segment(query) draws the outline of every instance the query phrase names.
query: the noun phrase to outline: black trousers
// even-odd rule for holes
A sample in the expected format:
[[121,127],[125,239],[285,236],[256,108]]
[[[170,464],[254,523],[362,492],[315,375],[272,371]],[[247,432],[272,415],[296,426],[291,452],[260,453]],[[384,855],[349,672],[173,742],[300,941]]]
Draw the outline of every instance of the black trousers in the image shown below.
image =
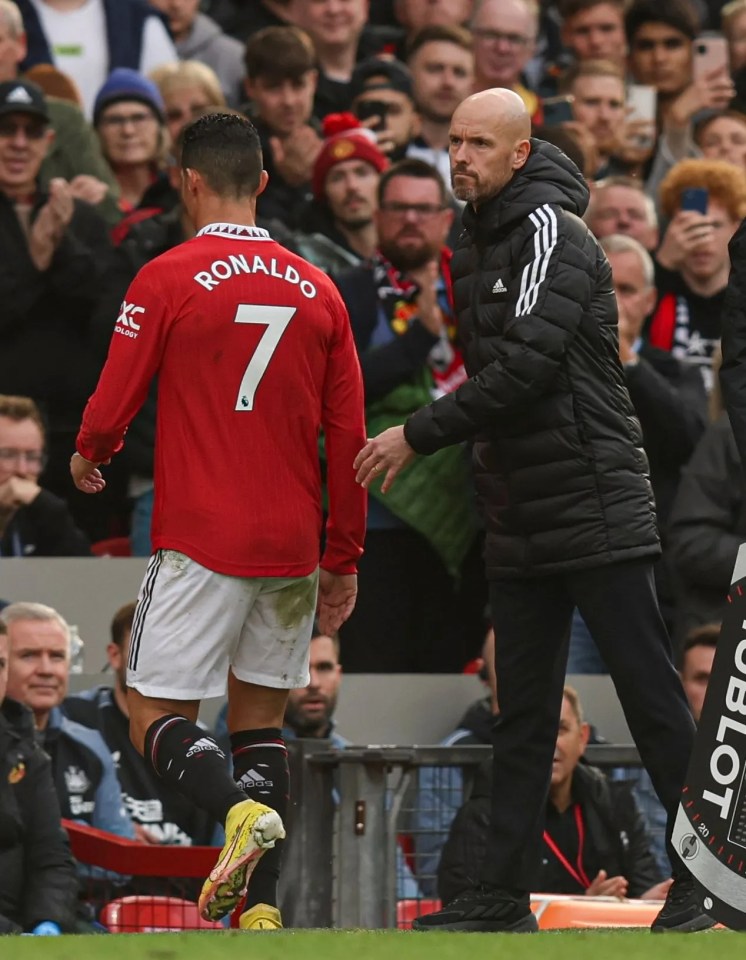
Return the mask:
[[630,730],[657,793],[668,814],[669,838],[693,742],[694,725],[677,672],[672,663],[670,642],[658,606],[654,586],[652,562],[633,561],[544,578],[490,581],[490,601],[496,637],[496,672],[500,714],[493,727],[493,779],[491,832],[482,867],[482,880],[488,884],[525,891],[532,890],[539,861],[542,832],[566,672],[568,629],[574,605],[578,607],[598,646],[613,681]]
[[487,586],[481,554],[481,538],[477,539],[463,563],[460,582],[456,583],[433,548],[423,536],[411,529],[369,530],[366,535],[365,550],[359,562],[359,593],[354,611],[341,630],[341,662],[346,673],[426,673],[459,672],[468,661],[480,655],[486,629]]

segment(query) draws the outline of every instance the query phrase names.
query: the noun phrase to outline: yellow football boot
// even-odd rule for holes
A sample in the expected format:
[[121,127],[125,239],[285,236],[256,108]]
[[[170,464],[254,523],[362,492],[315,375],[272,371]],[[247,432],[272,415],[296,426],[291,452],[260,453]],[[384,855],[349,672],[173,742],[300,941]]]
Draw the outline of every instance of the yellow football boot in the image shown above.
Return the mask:
[[260,903],[241,914],[239,921],[239,927],[243,930],[277,930],[283,927],[280,911],[275,907],[266,904]]
[[226,820],[225,829],[225,843],[217,862],[203,886],[199,900],[199,910],[205,920],[216,921],[231,913],[245,894],[247,890],[251,874],[263,852],[273,847],[276,841],[285,838],[285,831],[279,814],[271,808],[255,801],[248,799],[231,807]]

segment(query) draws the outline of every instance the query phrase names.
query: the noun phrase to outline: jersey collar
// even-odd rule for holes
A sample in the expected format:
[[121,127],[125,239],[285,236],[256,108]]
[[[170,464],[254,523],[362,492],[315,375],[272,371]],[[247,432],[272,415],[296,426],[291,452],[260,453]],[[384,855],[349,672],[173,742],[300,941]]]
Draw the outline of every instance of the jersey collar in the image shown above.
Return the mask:
[[221,222],[215,222],[207,225],[198,231],[197,236],[210,235],[219,236],[225,238],[252,240],[271,240],[271,236],[267,230],[254,226],[245,225]]

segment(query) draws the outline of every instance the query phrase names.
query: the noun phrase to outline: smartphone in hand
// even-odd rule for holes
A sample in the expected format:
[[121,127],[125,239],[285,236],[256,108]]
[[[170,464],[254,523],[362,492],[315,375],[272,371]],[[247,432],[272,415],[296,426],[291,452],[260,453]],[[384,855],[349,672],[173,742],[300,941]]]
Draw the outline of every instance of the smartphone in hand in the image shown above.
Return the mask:
[[[627,89],[627,107],[631,110],[628,119],[644,121],[651,125],[651,128],[654,132],[657,114],[657,89],[652,85],[630,84]],[[641,136],[636,139],[640,148],[650,149],[654,144],[655,132],[647,136]]]
[[694,211],[706,216],[708,205],[709,197],[707,189],[701,188],[687,188],[682,191],[681,196],[681,211]]
[[725,37],[716,32],[705,32],[695,39],[693,45],[693,76],[695,80],[700,80],[717,69],[725,67],[729,72],[729,58],[728,45]]

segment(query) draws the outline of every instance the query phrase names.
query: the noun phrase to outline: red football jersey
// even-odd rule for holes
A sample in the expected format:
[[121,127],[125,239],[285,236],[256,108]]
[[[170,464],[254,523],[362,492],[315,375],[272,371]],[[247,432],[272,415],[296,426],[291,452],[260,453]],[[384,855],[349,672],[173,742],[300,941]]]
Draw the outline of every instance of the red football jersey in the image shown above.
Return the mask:
[[333,573],[354,573],[364,540],[366,494],[355,481],[353,459],[365,443],[363,384],[346,308],[334,284],[324,273],[272,240],[266,230],[218,222],[204,227],[196,237],[146,264],[131,284],[117,319],[108,356],[97,387],[86,408],[77,443],[78,452],[89,461],[103,462],[121,448],[126,428],[143,403],[153,376],[158,378],[152,547],[179,550],[208,568],[227,575],[292,577],[308,575],[319,563],[322,516],[318,437],[323,427],[326,442],[329,509],[323,567]]

